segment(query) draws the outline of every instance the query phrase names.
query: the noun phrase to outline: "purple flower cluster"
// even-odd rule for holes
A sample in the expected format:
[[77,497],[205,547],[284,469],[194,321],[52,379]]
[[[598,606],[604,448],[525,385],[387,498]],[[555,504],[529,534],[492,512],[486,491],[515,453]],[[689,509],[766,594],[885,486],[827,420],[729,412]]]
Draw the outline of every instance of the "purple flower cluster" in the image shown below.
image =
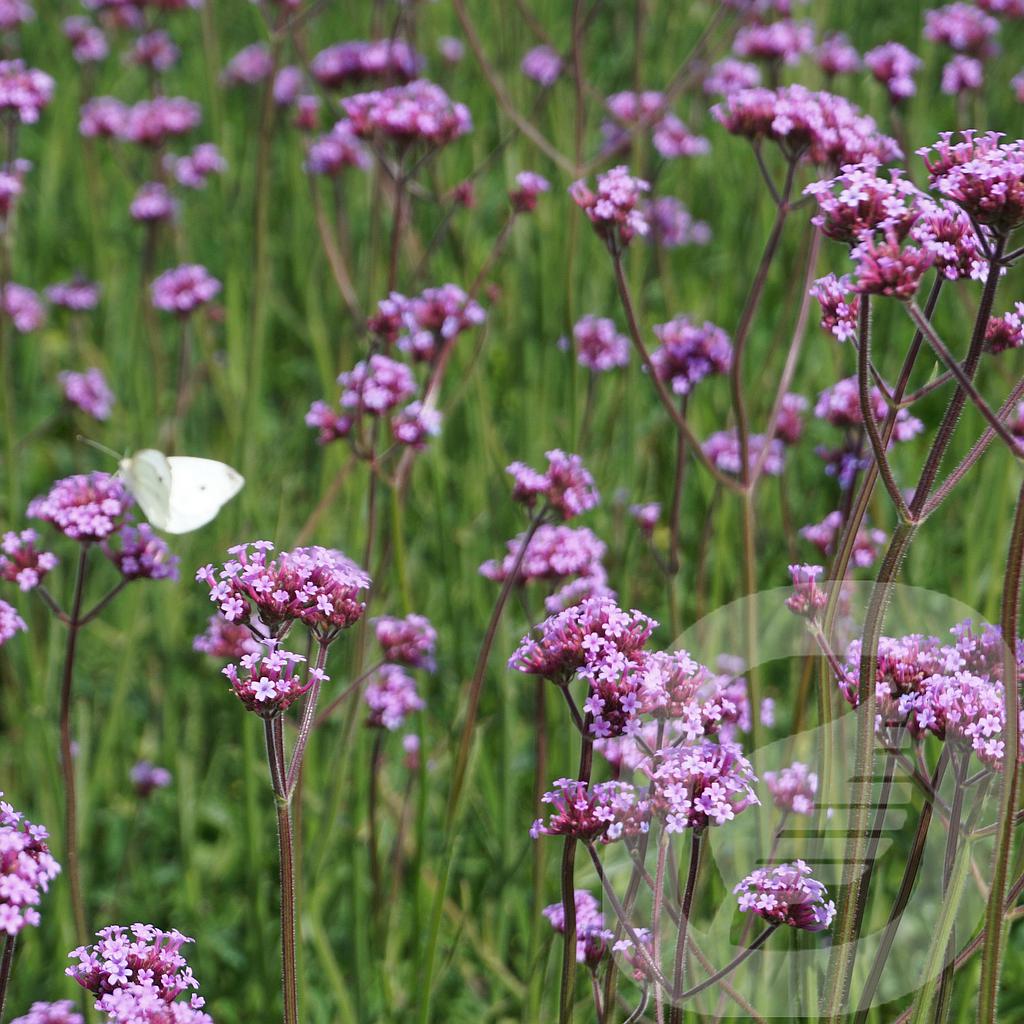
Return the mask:
[[29,124],[37,122],[42,110],[47,107],[52,99],[55,85],[53,78],[42,71],[27,67],[24,61],[20,59],[0,60],[0,111],[11,111],[21,123]]
[[167,186],[159,182],[147,182],[140,186],[132,200],[129,209],[131,217],[138,222],[153,223],[170,219],[177,212],[177,202],[171,194]]
[[626,365],[629,360],[629,339],[618,332],[613,320],[589,314],[577,321],[573,328],[572,335],[578,363],[582,366],[594,372],[604,372]]
[[145,798],[157,789],[166,788],[171,785],[173,778],[169,770],[163,767],[155,765],[148,761],[143,760],[136,763],[130,771],[130,778],[135,791],[140,797]]
[[818,581],[824,573],[824,569],[821,565],[801,564],[791,564],[788,568],[792,579],[793,591],[785,602],[788,609],[795,614],[813,621],[828,602],[828,593],[818,586]]
[[852,282],[848,276],[837,277],[831,273],[817,280],[812,287],[810,293],[819,303],[821,310],[821,327],[833,335],[838,341],[844,342],[857,336],[860,297],[853,289]]
[[15,636],[16,632],[27,631],[27,625],[14,607],[5,601],[0,600],[0,646],[2,646]]
[[487,317],[484,309],[459,286],[450,283],[435,287],[427,288],[417,296],[409,298],[395,291],[379,302],[377,312],[369,321],[369,329],[388,343],[392,343],[416,361],[432,361],[444,345],[452,341],[462,333],[483,323]]
[[763,777],[775,805],[784,812],[805,815],[810,815],[814,812],[816,794],[818,789],[818,776],[802,762],[795,762],[780,771],[766,771]]
[[183,187],[193,189],[203,189],[209,177],[215,174],[222,174],[227,168],[227,163],[216,144],[207,142],[196,145],[189,154],[169,161],[172,172],[177,183]]
[[520,64],[520,69],[524,75],[545,88],[550,87],[561,75],[564,65],[562,58],[552,47],[543,44],[535,47],[528,51],[523,57]]
[[[722,472],[737,475],[741,474],[742,456],[740,441],[734,429],[713,433],[702,444],[703,450],[714,466]],[[771,476],[781,476],[785,465],[785,448],[783,443],[777,436],[767,440],[762,434],[751,434],[747,440],[748,469],[753,470],[766,446],[768,450],[763,463],[763,472]]]
[[[861,407],[857,379],[852,376],[840,380],[820,393],[814,409],[814,415],[834,426],[846,429],[861,427],[864,422],[864,411]],[[905,409],[897,411],[891,443],[907,441],[923,432],[924,424]],[[880,425],[890,411],[882,392],[874,386],[871,390],[872,415]]]
[[549,192],[551,188],[550,181],[533,171],[521,171],[515,177],[516,187],[510,191],[509,196],[513,208],[516,212],[523,213],[532,212],[536,207],[540,195]]
[[531,837],[535,839],[542,835],[569,836],[586,841],[610,842],[646,833],[649,829],[650,801],[638,796],[637,790],[630,784],[618,781],[590,784],[571,779],[555,780],[554,789],[544,794],[541,801],[553,808],[546,822],[541,818],[536,820],[530,830]]
[[356,94],[341,101],[342,109],[350,121],[354,133],[361,138],[386,138],[402,146],[419,142],[436,147],[441,147],[468,133],[473,126],[468,108],[462,103],[454,102],[440,86],[426,80],[418,79],[407,84],[377,91]]
[[[48,835],[45,829],[28,821],[7,802],[0,799],[0,932],[15,937],[25,926],[38,926],[40,918],[37,908],[41,900],[41,894],[48,891],[50,883],[60,871],[60,867],[52,856],[46,843]],[[2,615],[0,615],[0,637],[3,631]]]
[[1016,302],[1013,310],[999,316],[991,317],[986,327],[985,340],[987,350],[994,354],[1013,348],[1018,348],[1024,345],[1024,302]]
[[507,471],[514,479],[513,499],[532,509],[540,499],[544,507],[564,521],[584,513],[595,507],[600,499],[589,471],[584,466],[580,456],[566,453],[558,449],[552,449],[545,453],[548,463],[547,469],[542,473],[520,462],[514,462],[507,467]]
[[184,264],[161,273],[151,284],[151,297],[153,306],[160,310],[182,316],[186,316],[210,301],[218,295],[222,287],[221,282],[210,274],[206,268],[199,264]]
[[244,47],[230,59],[221,76],[224,83],[230,86],[244,85],[251,86],[257,84],[270,76],[274,70],[274,61],[269,49],[264,43],[254,43]]
[[205,631],[194,638],[193,649],[220,660],[240,660],[244,655],[256,653],[260,650],[260,645],[254,638],[252,632],[244,625],[227,620],[220,612],[210,617]]
[[131,496],[118,478],[102,472],[94,472],[64,478],[56,482],[48,493],[32,500],[27,507],[27,516],[48,522],[71,539],[85,542],[104,540],[117,530],[132,503]]
[[283,636],[294,622],[301,620],[323,641],[332,640],[339,630],[353,625],[365,612],[365,603],[358,597],[370,584],[370,577],[340,551],[319,547],[300,547],[270,558],[274,545],[266,540],[231,547],[228,552],[234,556],[218,573],[211,564],[200,568],[195,578],[210,587],[210,598],[229,622],[247,624],[259,635]]
[[342,388],[340,402],[343,407],[373,416],[382,416],[416,392],[416,383],[411,371],[407,366],[381,354],[373,354],[368,361],[361,361],[350,371],[342,373],[337,379]]
[[811,877],[811,868],[801,860],[768,868],[758,868],[746,877],[734,888],[740,910],[756,914],[774,925],[785,925],[812,932],[824,930],[832,923],[836,910],[834,902],[827,899],[827,891],[821,883]]
[[70,280],[56,283],[45,289],[45,298],[54,305],[73,312],[91,311],[97,307],[100,297],[100,290],[99,285],[80,276],[77,276]]
[[70,43],[74,60],[80,64],[98,63],[106,59],[109,54],[109,44],[103,31],[86,17],[72,16],[65,19],[62,24],[62,31]]
[[18,533],[11,531],[5,533],[0,544],[0,579],[17,583],[21,591],[26,592],[38,586],[46,575],[55,568],[58,563],[57,556],[50,552],[38,550],[39,534],[34,529],[27,529]]
[[45,311],[37,293],[31,288],[9,281],[3,288],[2,295],[3,312],[10,318],[13,325],[19,333],[29,333],[41,327],[45,319]]
[[353,40],[331,46],[317,53],[310,64],[310,70],[316,80],[326,88],[336,89],[373,79],[388,81],[406,82],[417,77],[423,67],[423,59],[408,43],[399,39],[381,39],[369,41]]
[[688,395],[695,384],[708,375],[728,373],[732,363],[732,346],[728,334],[721,328],[709,321],[699,324],[692,322],[688,316],[677,316],[668,322],[654,326],[653,330],[661,345],[652,353],[651,359],[658,377],[670,385],[673,392],[680,395]]
[[366,145],[355,135],[349,122],[343,119],[336,123],[330,132],[318,136],[310,142],[305,163],[306,170],[311,174],[334,177],[350,166],[367,171],[371,165],[371,157]]
[[600,237],[611,247],[626,246],[635,235],[646,235],[650,227],[642,200],[650,190],[649,182],[631,175],[627,167],[620,165],[598,176],[595,190],[591,190],[584,180],[577,180],[570,188],[570,194],[576,203],[586,214]]
[[171,553],[166,542],[156,534],[146,522],[137,526],[128,524],[122,526],[116,533],[102,543],[104,553],[126,581],[141,579],[159,580],[164,579],[177,580],[179,558]]
[[957,54],[943,66],[941,80],[941,89],[944,94],[956,96],[968,92],[975,92],[981,89],[984,83],[984,66],[980,59],[961,54]]
[[861,56],[843,32],[835,32],[824,37],[815,52],[815,59],[819,67],[827,77],[831,78],[841,74],[850,74],[860,70],[862,63]]
[[761,84],[761,72],[756,65],[732,58],[725,58],[713,65],[703,83],[704,92],[711,95],[727,96],[743,90],[755,88]]
[[181,53],[180,49],[165,30],[157,29],[139,36],[136,40],[129,55],[131,62],[157,73],[161,74],[171,69],[179,60]]
[[434,655],[438,635],[429,620],[423,615],[412,613],[403,618],[388,616],[379,617],[372,620],[376,638],[384,660],[395,664],[430,671],[435,669]]
[[269,719],[281,713],[310,689],[315,682],[322,682],[328,679],[322,670],[311,667],[304,680],[298,667],[307,661],[303,656],[280,648],[277,640],[264,640],[261,650],[241,657],[239,665],[229,664],[222,671],[229,681],[235,694],[247,709]]
[[62,1000],[54,1002],[34,1002],[26,1015],[14,1019],[11,1024],[85,1024],[84,1019],[75,1009],[75,1004],[70,1000]]
[[[820,550],[824,556],[834,554],[837,537],[845,524],[842,511],[836,510],[827,515],[820,523],[807,525],[801,528],[799,532],[802,537]],[[865,526],[859,529],[855,539],[851,557],[852,564],[859,568],[867,568],[873,564],[881,548],[888,540],[887,534],[882,530]]]
[[186,134],[198,126],[201,120],[201,113],[198,105],[184,97],[162,96],[139,102],[129,106],[110,96],[100,96],[89,100],[81,107],[79,126],[81,134],[87,138],[116,138],[123,141],[154,148],[162,146],[168,139]]
[[115,398],[101,370],[94,367],[84,372],[64,371],[58,375],[58,380],[63,390],[65,399],[88,415],[101,422],[110,418]]
[[930,42],[943,44],[958,52],[981,58],[993,56],[996,51],[994,39],[1000,28],[999,21],[972,4],[961,2],[955,2],[943,7],[925,12],[924,38]]
[[[576,961],[595,969],[607,952],[608,945],[614,937],[614,933],[606,928],[599,901],[587,890],[577,889],[574,894],[576,933]],[[557,934],[564,934],[565,928],[564,905],[559,902],[543,908],[542,913]]]
[[913,77],[922,66],[922,60],[900,43],[892,41],[873,48],[864,54],[864,63],[875,79],[885,87],[893,104],[898,104],[912,97],[916,91],[916,84]]
[[785,19],[768,23],[754,23],[744,26],[738,31],[733,43],[733,52],[739,57],[793,65],[803,56],[814,49],[814,26],[810,23]]
[[711,229],[706,222],[695,219],[682,201],[673,196],[664,196],[654,199],[647,207],[645,213],[650,225],[650,238],[653,243],[664,248],[676,248],[689,245],[703,246],[711,241]]
[[426,707],[425,703],[419,695],[415,679],[398,664],[385,664],[379,668],[365,691],[364,699],[370,710],[368,726],[394,731],[402,727],[407,716]]

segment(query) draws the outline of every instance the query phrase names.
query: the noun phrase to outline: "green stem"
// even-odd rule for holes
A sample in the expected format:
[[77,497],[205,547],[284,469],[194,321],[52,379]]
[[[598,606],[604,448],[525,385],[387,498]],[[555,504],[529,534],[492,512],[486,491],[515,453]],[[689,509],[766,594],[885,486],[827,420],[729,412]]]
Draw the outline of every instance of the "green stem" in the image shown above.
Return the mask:
[[669,1024],[682,1024],[683,1014],[683,986],[685,974],[685,960],[688,930],[700,861],[701,847],[701,833],[697,830],[693,830],[687,879],[681,905],[677,942],[675,952],[672,993],[673,1004],[669,1016]]
[[2,1021],[6,999],[7,991],[12,969],[17,937],[11,933],[5,936],[2,954],[0,958],[0,1021]]

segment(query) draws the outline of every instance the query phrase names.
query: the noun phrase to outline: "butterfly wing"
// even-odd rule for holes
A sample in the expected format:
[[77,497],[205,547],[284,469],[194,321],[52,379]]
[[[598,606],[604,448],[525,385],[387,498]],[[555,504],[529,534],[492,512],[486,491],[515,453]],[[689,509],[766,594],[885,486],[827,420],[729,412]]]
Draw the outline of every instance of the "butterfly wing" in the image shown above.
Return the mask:
[[166,530],[170,519],[172,480],[172,468],[166,456],[154,449],[143,449],[120,462],[120,475],[148,521],[156,528]]
[[170,469],[169,506],[165,524],[159,528],[171,533],[186,533],[197,529],[211,521],[217,514],[223,505],[237,494],[244,484],[244,478],[230,466],[214,460],[192,457],[172,456],[166,459]]

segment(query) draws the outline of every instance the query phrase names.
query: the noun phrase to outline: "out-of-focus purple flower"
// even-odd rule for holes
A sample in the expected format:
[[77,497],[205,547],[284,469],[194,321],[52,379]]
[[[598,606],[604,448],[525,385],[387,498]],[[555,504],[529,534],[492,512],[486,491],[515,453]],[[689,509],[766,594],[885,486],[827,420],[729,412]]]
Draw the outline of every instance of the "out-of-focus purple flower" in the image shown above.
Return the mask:
[[990,318],[986,327],[985,338],[986,349],[992,353],[997,354],[1008,349],[1024,347],[1024,302],[1016,302],[1013,310],[999,316]]
[[361,93],[342,99],[341,104],[355,134],[363,138],[377,137],[389,139],[401,146],[418,142],[441,147],[468,133],[473,125],[468,108],[462,103],[453,101],[441,87],[429,81],[421,79],[379,91]]
[[143,184],[136,193],[130,205],[130,214],[133,219],[140,222],[152,223],[170,219],[174,216],[177,210],[177,202],[163,183],[159,182],[149,182]]
[[812,51],[814,46],[814,26],[809,22],[799,22],[786,19],[768,23],[755,23],[744,26],[737,32],[732,49],[738,57],[795,65],[803,55]]
[[294,124],[300,131],[310,132],[315,131],[319,124],[319,116],[321,105],[321,98],[314,94],[305,94],[298,97],[295,102]]
[[[843,514],[837,510],[830,513],[820,523],[803,526],[799,532],[802,537],[816,547],[825,555],[834,555],[838,535],[844,524]],[[857,534],[851,556],[852,563],[859,568],[866,568],[873,564],[881,548],[888,539],[887,534],[880,529],[863,526]]]
[[721,328],[709,321],[697,325],[683,314],[652,328],[661,345],[650,355],[657,377],[670,385],[673,392],[680,395],[688,395],[696,384],[708,375],[728,373],[732,363],[732,346],[728,334]]
[[223,82],[228,85],[255,85],[273,74],[274,62],[268,46],[262,43],[253,43],[243,48],[230,59],[221,76]]
[[810,867],[801,860],[790,863],[756,869],[733,888],[741,911],[754,913],[773,925],[785,925],[815,933],[828,928],[834,918],[836,910],[834,902],[827,899],[827,891],[821,883],[812,878]]
[[70,1000],[61,1000],[54,1002],[34,1002],[26,1015],[16,1018],[10,1024],[85,1024],[84,1018],[76,1011],[74,1002]]
[[179,559],[171,553],[166,542],[158,536],[147,523],[136,525],[125,524],[103,543],[103,552],[126,581],[141,579],[159,580],[164,579],[177,580]]
[[280,648],[277,640],[265,640],[261,651],[241,657],[239,665],[229,664],[222,671],[229,681],[235,694],[248,710],[268,719],[277,717],[316,683],[329,679],[320,669],[310,669],[303,679],[300,667],[306,660],[303,656]]
[[[38,926],[40,918],[37,908],[41,901],[41,895],[48,891],[50,882],[60,873],[60,867],[50,853],[46,842],[48,835],[46,829],[27,820],[6,801],[0,799],[0,933],[14,937],[26,926]],[[0,608],[0,645],[5,641],[4,613]]]
[[820,69],[830,78],[843,74],[849,74],[860,70],[862,62],[859,52],[851,43],[845,33],[835,32],[824,37],[815,52],[815,59]]
[[955,2],[943,7],[926,11],[925,16],[924,38],[930,42],[944,44],[958,52],[980,58],[992,57],[997,50],[994,40],[1000,29],[999,21],[973,4],[962,2]]
[[423,450],[428,438],[440,435],[442,414],[437,408],[415,400],[397,413],[391,421],[391,432],[396,442],[417,450]]
[[383,415],[411,396],[416,391],[416,383],[411,371],[406,365],[378,353],[371,356],[368,361],[360,361],[352,370],[339,374],[338,381],[342,388],[341,406],[376,416]]
[[20,25],[32,21],[35,17],[35,12],[32,6],[25,0],[1,0],[0,5],[0,30],[9,31],[16,28]]
[[426,616],[412,613],[402,618],[391,616],[382,616],[372,620],[377,642],[380,647],[384,661],[409,667],[434,671],[436,666],[434,655],[437,638],[437,633]]
[[210,617],[205,631],[194,639],[192,649],[220,660],[240,660],[244,655],[256,653],[260,650],[260,646],[246,626],[231,622],[224,618],[222,614],[217,613]]
[[30,528],[19,532],[9,531],[4,534],[0,543],[0,579],[17,583],[21,591],[26,592],[35,588],[58,563],[56,555],[47,551],[42,551],[37,548],[39,537],[38,532]]
[[942,67],[941,86],[942,92],[948,95],[958,95],[965,92],[976,91],[982,88],[984,81],[984,69],[981,60],[961,54],[957,54]]
[[385,664],[378,669],[364,693],[364,700],[371,710],[367,722],[369,726],[394,731],[402,727],[408,715],[424,708],[425,703],[418,692],[416,680],[399,665]]
[[378,303],[378,313],[370,319],[369,326],[371,331],[390,343],[396,343],[399,349],[418,361],[431,361],[445,344],[449,343],[464,331],[485,321],[486,315],[482,307],[461,288],[451,283],[433,288],[428,288],[415,298],[408,298],[396,292]]
[[629,126],[650,123],[664,114],[667,101],[664,92],[653,90],[636,91],[626,90],[609,95],[605,102],[606,109],[621,124]]
[[442,36],[438,38],[437,47],[439,54],[446,63],[453,65],[460,63],[464,57],[465,51],[465,47],[463,43],[460,39],[450,36]]
[[[841,380],[822,391],[815,406],[814,415],[834,426],[846,429],[863,426],[863,414],[860,403],[858,382],[855,375]],[[908,441],[922,432],[925,426],[905,408],[897,412],[892,442]],[[880,424],[888,414],[889,408],[882,393],[876,386],[871,389],[872,412]]]
[[818,581],[824,572],[824,568],[818,565],[804,564],[793,564],[788,567],[792,580],[793,592],[786,600],[785,604],[790,611],[797,615],[814,621],[828,602],[828,594],[818,586]]
[[153,281],[150,287],[152,304],[157,309],[182,316],[186,316],[213,299],[221,290],[221,283],[200,264],[184,264],[164,272]]
[[166,31],[158,29],[139,36],[134,43],[130,55],[132,62],[140,66],[149,68],[158,73],[166,72],[178,62],[181,52]]
[[774,804],[784,812],[806,815],[813,814],[818,786],[818,776],[802,762],[793,762],[790,766],[779,771],[766,771],[763,776],[766,785],[772,795]]
[[804,414],[808,406],[808,401],[804,396],[794,393],[785,393],[782,398],[776,423],[774,437],[787,446],[795,445],[802,435],[804,424]]
[[70,280],[53,284],[45,289],[45,297],[52,304],[74,312],[90,311],[95,309],[99,303],[100,293],[99,285],[80,276],[76,277]]
[[45,319],[45,311],[37,293],[32,289],[16,283],[10,282],[4,285],[2,296],[3,312],[9,317],[18,333],[29,333],[41,327]]
[[204,188],[208,177],[222,173],[227,169],[227,163],[216,144],[212,143],[203,143],[198,145],[187,155],[173,160],[172,167],[175,180],[183,187],[198,189]]
[[[535,532],[522,559],[517,582],[564,580],[573,576],[589,577],[603,573],[602,561],[606,552],[606,546],[592,531],[585,527],[575,528],[563,525],[542,524]],[[480,566],[480,574],[495,582],[502,582],[508,578],[518,559],[525,532],[507,542],[507,554],[500,560],[489,560]]]
[[510,200],[514,209],[518,212],[532,212],[536,207],[539,195],[550,191],[551,186],[549,181],[541,175],[531,171],[521,171],[516,176],[516,187],[509,194]]
[[0,111],[12,111],[22,123],[30,124],[38,121],[41,112],[52,100],[55,84],[51,76],[40,70],[28,67],[22,59],[0,60]]
[[655,149],[665,159],[671,159],[704,155],[710,152],[710,143],[705,137],[694,134],[677,115],[668,113],[654,125],[652,138]]
[[[5,601],[0,600],[0,646],[4,646],[18,631],[27,631],[27,625],[14,607]],[[0,930],[3,930],[3,922],[0,920]]]
[[[595,969],[604,957],[615,933],[605,928],[604,919],[598,900],[587,890],[577,889],[574,894],[576,933],[576,961]],[[564,934],[565,928],[564,905],[560,902],[544,907],[542,914],[550,923],[554,931],[559,934]]]
[[[703,442],[702,447],[705,453],[719,471],[739,475],[741,471],[741,452],[739,440],[734,429],[730,429],[713,433]],[[785,463],[785,447],[779,438],[773,438],[767,441],[768,451],[763,463],[763,472],[771,476],[781,476]],[[766,444],[763,434],[751,434],[748,438],[748,464],[751,469],[756,465]]]
[[980,9],[995,15],[1010,18],[1024,18],[1024,0],[975,0],[976,6]]
[[838,277],[831,273],[813,283],[810,293],[820,304],[822,316],[821,327],[832,334],[838,341],[844,342],[857,336],[858,325],[859,295],[854,291],[849,276]]
[[172,784],[172,774],[168,769],[153,764],[145,759],[134,764],[130,772],[130,778],[137,794],[144,799],[157,789],[166,788]]
[[543,87],[547,88],[553,85],[561,75],[564,65],[562,58],[551,46],[541,44],[528,51],[523,57],[520,64],[520,69],[523,74]]
[[761,71],[756,65],[732,58],[726,58],[713,65],[703,83],[703,89],[706,94],[726,96],[739,91],[759,86],[761,82]]
[[362,617],[366,607],[359,595],[370,586],[370,577],[342,552],[317,546],[297,548],[269,558],[274,545],[267,541],[255,541],[228,549],[233,556],[218,573],[212,565],[202,566],[195,577],[210,588],[210,598],[229,622],[247,624],[262,636],[282,637],[296,620],[301,620],[324,642],[331,642],[341,629],[350,627]]
[[121,140],[158,148],[170,138],[186,134],[198,126],[201,120],[200,108],[196,103],[183,97],[160,96],[151,100],[141,101],[123,111],[123,120],[115,133]]
[[695,219],[680,199],[670,196],[663,196],[651,201],[646,210],[646,215],[650,225],[650,238],[653,244],[666,248],[674,248],[691,245],[703,246],[711,241],[711,229],[706,222]]
[[908,302],[915,295],[923,275],[934,264],[934,255],[926,249],[902,242],[894,229],[887,229],[882,237],[866,238],[850,251],[856,267],[853,287],[858,293],[888,296]]
[[47,522],[71,539],[84,542],[104,540],[119,528],[125,515],[132,504],[132,497],[118,478],[102,472],[66,477],[55,482],[49,492],[32,500],[27,507],[27,516]]
[[24,191],[24,179],[32,165],[30,161],[19,159],[11,164],[0,166],[0,218],[7,218],[13,211],[17,201]]
[[66,400],[88,415],[101,422],[110,418],[115,398],[101,370],[94,367],[84,372],[63,371],[57,376]]
[[277,105],[285,107],[290,106],[295,103],[305,87],[305,78],[301,68],[294,65],[288,65],[279,69],[275,75],[272,90],[274,100]]
[[627,365],[629,360],[629,340],[617,330],[613,320],[588,314],[577,321],[573,328],[572,336],[578,363],[582,366],[594,372],[606,372],[615,368]]
[[864,63],[877,81],[885,87],[892,103],[898,104],[912,97],[917,90],[913,77],[922,65],[922,60],[903,45],[891,40],[864,53]]
[[1021,72],[1012,78],[1010,84],[1018,101],[1024,103],[1024,72]]
[[310,66],[311,73],[323,87],[334,89],[371,79],[387,81],[407,82],[417,77],[423,66],[423,58],[405,41],[398,39],[383,39],[370,41],[349,41],[328,47],[315,55]]
[[366,146],[354,133],[349,122],[343,119],[337,122],[331,131],[312,140],[308,148],[305,166],[308,173],[335,176],[347,167],[354,167],[364,170],[368,170],[372,163],[369,151]]
[[546,508],[565,521],[596,507],[600,499],[593,480],[579,455],[568,454],[558,449],[552,449],[545,453],[548,463],[547,469],[542,473],[520,462],[514,462],[507,467],[507,471],[514,479],[513,499],[533,509],[539,498]]
[[600,237],[610,246],[626,246],[635,235],[646,235],[649,230],[649,223],[643,209],[641,201],[650,188],[649,182],[631,175],[627,167],[620,165],[598,176],[596,191],[592,191],[582,179],[570,186],[570,194],[577,205],[583,209]]
[[344,414],[321,399],[313,402],[305,416],[306,425],[318,431],[318,443],[324,445],[348,436],[354,424],[354,418],[350,415]]
[[629,506],[629,512],[643,534],[647,537],[651,537],[660,520],[662,508],[660,503],[656,502],[641,503]]
[[73,57],[79,64],[96,63],[102,61],[109,55],[109,47],[107,39],[102,29],[92,23],[87,17],[72,16],[65,19],[62,24],[63,33],[71,44]]
[[82,136],[88,138],[108,138],[120,136],[124,130],[128,115],[129,108],[118,99],[108,96],[98,96],[87,101],[80,109],[79,131]]

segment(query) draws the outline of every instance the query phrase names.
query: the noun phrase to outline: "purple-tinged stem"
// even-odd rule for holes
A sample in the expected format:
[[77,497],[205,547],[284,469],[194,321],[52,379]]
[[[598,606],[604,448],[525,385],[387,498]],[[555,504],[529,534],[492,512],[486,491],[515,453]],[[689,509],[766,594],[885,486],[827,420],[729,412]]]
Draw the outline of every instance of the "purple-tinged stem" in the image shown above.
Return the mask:
[[0,1021],[2,1021],[6,999],[7,991],[12,969],[16,944],[16,936],[12,934],[7,934],[4,939],[3,950],[0,956]]
[[80,550],[74,585],[74,594],[67,627],[67,636],[60,698],[59,719],[61,762],[65,801],[65,839],[67,867],[76,937],[80,945],[89,941],[82,890],[77,831],[77,804],[70,718],[75,659],[83,598],[89,545],[83,542]]
[[682,1024],[683,1014],[683,986],[685,974],[685,957],[689,922],[700,863],[701,847],[701,833],[694,828],[691,839],[690,858],[686,883],[681,902],[679,926],[675,955],[672,989],[673,1004],[669,1017],[669,1024]]
[[317,639],[317,652],[315,665],[313,670],[314,680],[306,696],[298,733],[291,757],[286,776],[284,793],[290,801],[294,792],[301,768],[307,743],[310,735],[316,723],[316,710],[321,684],[319,676],[326,663],[329,645]]
[[681,994],[680,1001],[684,1001],[696,995],[717,983],[735,971],[740,965],[763,945],[779,926],[774,924],[763,931],[728,964],[703,981]]
[[994,1024],[997,1018],[999,978],[1005,936],[1003,912],[1009,862],[1012,849],[1014,812],[1016,808],[1019,779],[1018,757],[1020,742],[1017,650],[1021,580],[1024,561],[1024,485],[1018,497],[1003,589],[1001,620],[1003,651],[1004,721],[1004,756],[1001,780],[997,837],[993,857],[992,878],[985,918],[986,935],[983,949],[977,1019],[984,1024]]

